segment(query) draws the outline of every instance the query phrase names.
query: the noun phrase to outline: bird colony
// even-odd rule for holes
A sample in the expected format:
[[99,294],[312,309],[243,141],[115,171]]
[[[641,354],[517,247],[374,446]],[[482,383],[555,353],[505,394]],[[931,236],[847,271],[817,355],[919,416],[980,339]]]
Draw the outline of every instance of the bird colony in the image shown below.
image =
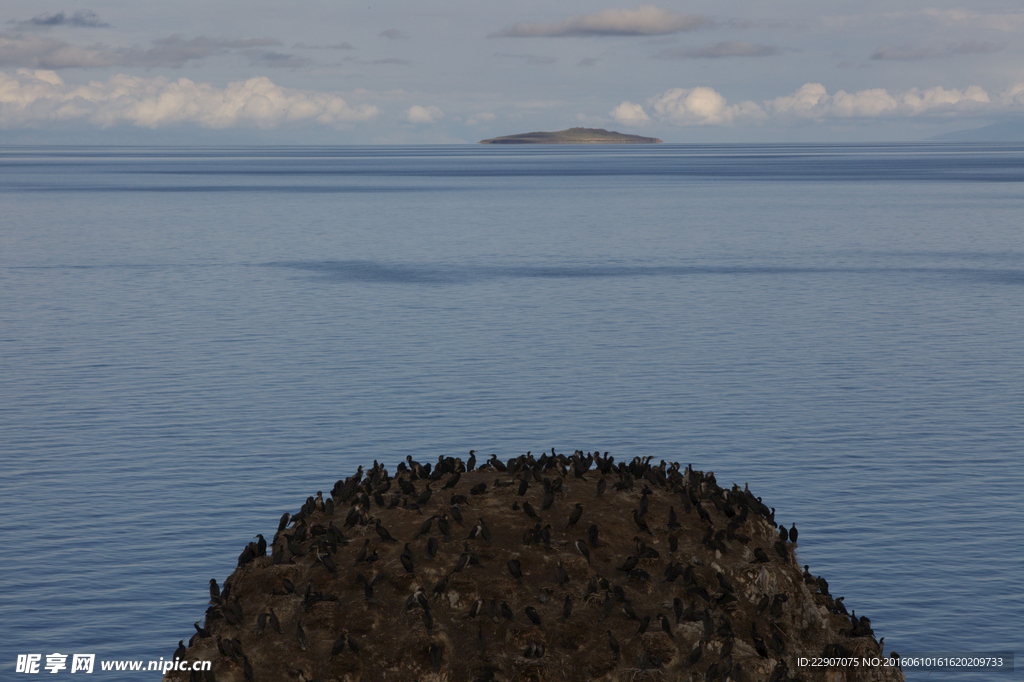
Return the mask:
[[640,458],[619,462],[604,452],[549,453],[477,462],[476,454],[422,464],[409,457],[391,473],[380,463],[337,482],[327,496],[317,491],[295,514],[284,513],[271,543],[260,534],[242,550],[236,570],[221,584],[210,579],[210,605],[187,644],[181,640],[175,657],[214,662],[209,672],[168,672],[165,681],[276,682],[474,682],[618,682],[627,680],[716,681],[903,681],[895,666],[800,667],[797,660],[884,656],[869,621],[830,593],[827,581],[799,566],[795,553],[798,529],[775,525],[775,512],[745,488],[720,486],[712,473]]

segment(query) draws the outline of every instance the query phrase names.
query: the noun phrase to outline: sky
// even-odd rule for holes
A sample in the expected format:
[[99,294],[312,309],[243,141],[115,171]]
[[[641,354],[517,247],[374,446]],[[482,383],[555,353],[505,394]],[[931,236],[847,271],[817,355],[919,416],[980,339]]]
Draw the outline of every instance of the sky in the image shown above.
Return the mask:
[[910,141],[1024,117],[1024,6],[1018,1],[859,0],[853,3],[798,0],[634,4],[569,0],[562,2],[315,0],[287,2],[208,0],[167,0],[161,3],[97,0],[83,6],[36,0],[4,0],[0,12],[0,144],[40,143],[183,144],[462,144],[500,135],[583,126],[653,136],[669,142],[831,142]]

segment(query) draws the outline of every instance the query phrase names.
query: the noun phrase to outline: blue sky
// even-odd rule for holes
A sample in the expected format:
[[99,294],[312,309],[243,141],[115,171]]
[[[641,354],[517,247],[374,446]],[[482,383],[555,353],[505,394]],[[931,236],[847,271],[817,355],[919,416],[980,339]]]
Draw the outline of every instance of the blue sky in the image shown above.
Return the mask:
[[485,137],[574,126],[599,127],[654,136],[673,142],[743,142],[913,140],[1024,115],[1024,6],[1010,2],[708,2],[637,4],[582,2],[399,2],[394,0],[279,2],[175,1],[144,3],[110,0],[79,6],[7,0],[0,11],[0,142],[84,142],[431,143],[474,142]]

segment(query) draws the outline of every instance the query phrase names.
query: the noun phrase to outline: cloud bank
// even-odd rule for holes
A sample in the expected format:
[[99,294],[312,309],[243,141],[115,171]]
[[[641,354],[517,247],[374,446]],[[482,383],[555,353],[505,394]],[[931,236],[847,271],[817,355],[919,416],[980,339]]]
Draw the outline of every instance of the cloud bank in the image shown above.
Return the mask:
[[888,45],[877,48],[871,55],[872,60],[886,60],[911,61],[951,57],[959,55],[976,54],[988,54],[1000,51],[1004,48],[1004,44],[997,44],[986,42],[966,42],[958,44],[950,45],[939,48],[917,48],[910,46],[893,47]]
[[14,77],[0,71],[0,128],[33,126],[44,122],[81,121],[104,128],[124,124],[153,129],[183,124],[192,124],[207,128],[252,127],[267,130],[288,123],[309,122],[332,127],[372,119],[380,113],[377,107],[369,105],[352,106],[336,94],[283,88],[264,76],[231,83],[222,88],[181,78],[175,80],[117,75],[104,82],[95,81],[83,86],[68,85],[53,71],[22,69]]
[[[100,44],[84,47],[41,35],[0,32],[0,67],[17,67],[50,70],[72,68],[137,67],[143,68],[162,67],[180,67],[188,62],[214,55],[237,51],[250,57],[251,62],[265,63],[265,56],[279,53],[262,52],[259,48],[282,45],[280,41],[271,37],[236,39],[216,39],[202,36],[188,40],[177,34],[154,41],[151,48],[116,48]],[[293,61],[284,63],[279,57],[276,65],[292,66],[303,65]],[[291,54],[280,56],[291,58]]]
[[646,102],[654,116],[649,115],[642,105],[624,101],[609,113],[613,120],[624,125],[642,125],[650,121],[686,126],[754,124],[769,120],[826,122],[830,120],[871,119],[930,116],[952,116],[975,113],[989,114],[1024,110],[1024,82],[1013,85],[992,97],[980,86],[971,86],[963,90],[936,87],[925,89],[914,88],[902,93],[890,93],[885,89],[868,89],[850,93],[841,89],[830,95],[821,83],[807,83],[792,93],[758,103],[749,100],[730,105],[721,94],[709,87],[673,88],[651,98]]
[[734,57],[761,57],[779,55],[782,51],[776,46],[762,45],[741,41],[724,41],[715,44],[698,48],[674,48],[662,50],[655,54],[655,57],[666,59],[688,59]]
[[18,22],[19,25],[27,27],[40,27],[47,28],[55,26],[66,26],[86,28],[108,28],[112,26],[108,23],[103,22],[93,10],[79,10],[69,16],[64,11],[53,14],[42,14],[23,22]]
[[490,37],[552,37],[575,36],[641,36],[662,35],[694,30],[712,25],[710,19],[701,15],[684,15],[649,5],[644,5],[632,10],[624,9],[608,9],[575,17],[556,23],[518,23],[511,27],[495,34]]

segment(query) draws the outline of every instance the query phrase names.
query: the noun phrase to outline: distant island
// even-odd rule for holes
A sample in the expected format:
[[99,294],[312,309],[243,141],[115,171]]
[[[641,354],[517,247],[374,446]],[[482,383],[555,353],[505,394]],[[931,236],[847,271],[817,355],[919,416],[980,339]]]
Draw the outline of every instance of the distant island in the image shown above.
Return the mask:
[[602,129],[594,129],[578,127],[556,132],[532,132],[481,140],[480,144],[645,144],[662,143],[661,139],[619,133]]

